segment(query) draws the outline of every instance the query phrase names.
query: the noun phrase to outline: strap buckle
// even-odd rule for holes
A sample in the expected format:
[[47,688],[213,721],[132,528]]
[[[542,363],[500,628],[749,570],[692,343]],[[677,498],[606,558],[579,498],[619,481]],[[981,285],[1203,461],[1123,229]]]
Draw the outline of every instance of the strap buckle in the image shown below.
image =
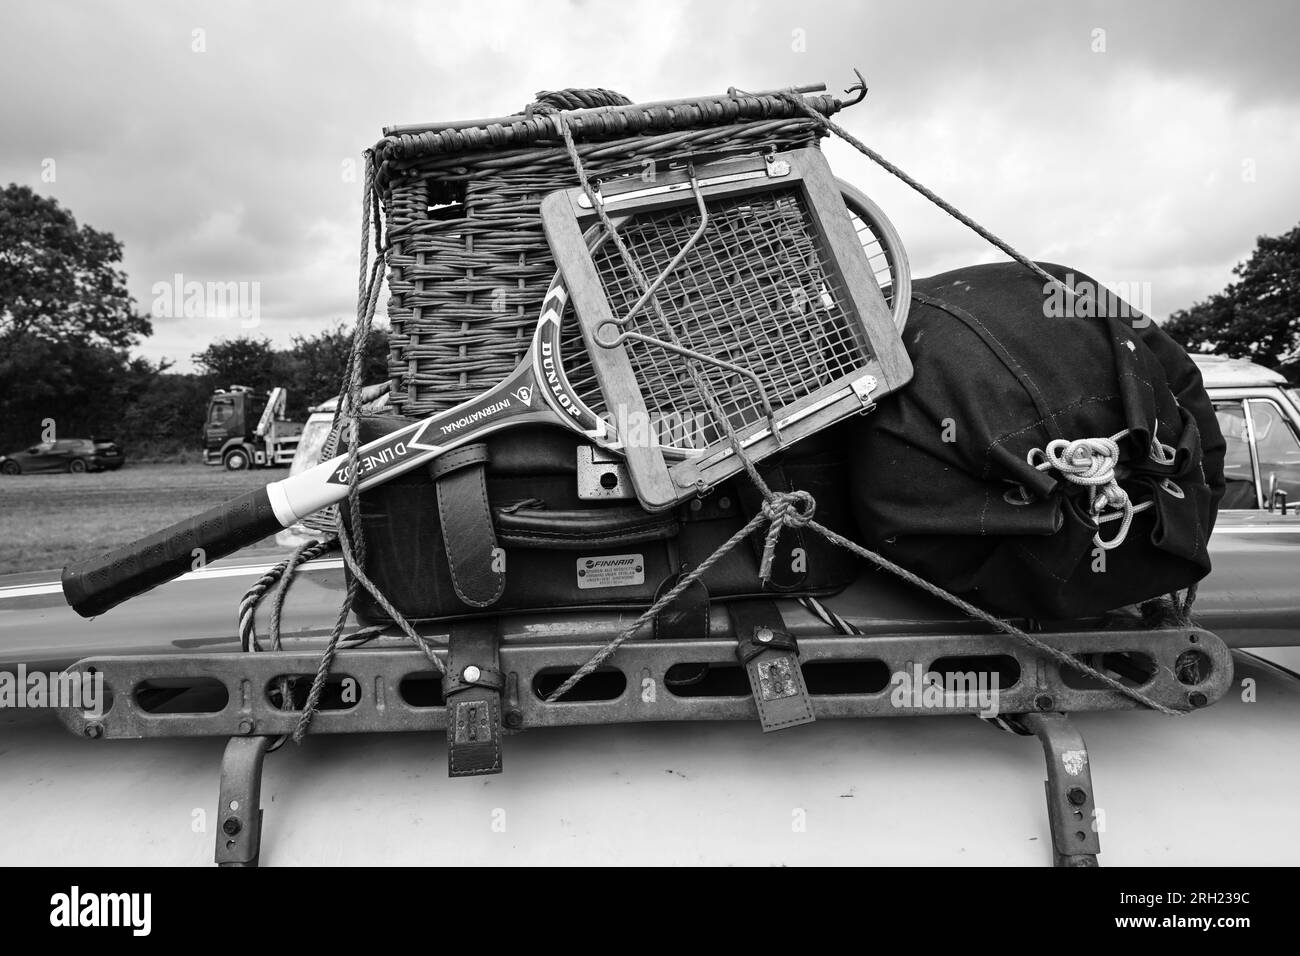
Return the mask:
[[447,733],[449,777],[472,776],[501,773],[503,768],[501,743],[502,731],[502,693],[506,683],[499,661],[496,624],[481,622],[457,622],[450,627],[447,671],[441,684],[448,712]]
[[735,602],[728,610],[735,629],[739,635],[736,656],[746,670],[762,729],[766,733],[812,722],[815,718],[812,703],[801,668],[796,640],[785,628],[779,611],[772,602],[764,601]]

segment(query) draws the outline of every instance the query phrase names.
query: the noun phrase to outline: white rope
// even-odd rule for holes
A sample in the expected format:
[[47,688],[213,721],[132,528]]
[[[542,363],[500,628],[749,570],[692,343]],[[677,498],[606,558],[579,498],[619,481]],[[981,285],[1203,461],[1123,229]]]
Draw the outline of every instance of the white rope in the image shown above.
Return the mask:
[[[1058,439],[1049,442],[1045,449],[1032,449],[1026,457],[1029,464],[1040,471],[1055,471],[1070,482],[1090,489],[1089,510],[1098,529],[1093,538],[1094,545],[1104,550],[1111,550],[1123,544],[1135,515],[1150,508],[1154,502],[1150,500],[1134,505],[1127,492],[1119,484],[1115,473],[1120,457],[1119,441],[1130,433],[1125,429],[1109,437],[1084,438],[1072,440]],[[1160,441],[1153,433],[1150,456],[1154,461],[1167,464],[1173,461],[1174,449]],[[1116,519],[1121,522],[1118,532],[1109,540],[1102,538],[1100,525]]]

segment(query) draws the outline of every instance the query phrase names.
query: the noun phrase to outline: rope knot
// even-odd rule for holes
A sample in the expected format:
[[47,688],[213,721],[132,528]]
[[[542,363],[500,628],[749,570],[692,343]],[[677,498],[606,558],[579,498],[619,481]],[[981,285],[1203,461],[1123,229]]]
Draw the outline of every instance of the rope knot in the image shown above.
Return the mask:
[[764,585],[769,581],[776,546],[781,532],[785,527],[800,528],[807,526],[814,518],[817,503],[810,493],[800,490],[791,492],[774,492],[762,502],[762,514],[769,524],[761,560],[759,576]]
[[[1049,442],[1045,449],[1032,449],[1027,456],[1027,462],[1040,471],[1054,470],[1069,482],[1089,488],[1089,509],[1098,528],[1093,540],[1095,545],[1105,551],[1121,546],[1127,535],[1134,515],[1150,507],[1151,502],[1134,505],[1125,489],[1119,485],[1116,472],[1120,456],[1118,441],[1129,433],[1126,429],[1108,437],[1083,438],[1074,440],[1058,439]],[[1111,540],[1102,539],[1099,525],[1110,520],[1121,520],[1120,528]]]
[[[1069,480],[1078,484],[1108,488],[1115,480],[1115,469],[1119,459],[1120,450],[1115,438],[1084,438],[1071,441],[1060,439],[1052,440],[1043,451],[1034,450],[1044,459],[1047,466],[1059,472]],[[1045,471],[1042,462],[1036,466]]]
[[796,527],[804,527],[814,518],[817,503],[810,493],[801,490],[790,492],[775,492],[762,502],[762,512],[769,522]]

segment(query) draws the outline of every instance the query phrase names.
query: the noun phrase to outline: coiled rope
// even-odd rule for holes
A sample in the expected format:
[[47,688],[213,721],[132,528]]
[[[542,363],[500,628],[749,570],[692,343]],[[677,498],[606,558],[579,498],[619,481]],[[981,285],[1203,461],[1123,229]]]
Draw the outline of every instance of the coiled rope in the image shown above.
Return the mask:
[[624,95],[615,91],[598,88],[587,89],[577,88],[570,88],[558,91],[541,91],[536,94],[535,101],[530,108],[532,112],[540,114],[549,114],[561,111],[575,110],[613,106],[631,106],[634,102]]
[[[1119,485],[1116,469],[1120,461],[1119,441],[1131,434],[1128,428],[1107,437],[1053,440],[1043,449],[1033,449],[1026,455],[1028,464],[1043,472],[1054,471],[1069,482],[1089,489],[1089,511],[1098,528],[1093,538],[1094,545],[1104,550],[1111,550],[1123,544],[1135,515],[1151,508],[1155,502],[1149,500],[1135,505],[1126,490]],[[1174,459],[1174,449],[1162,442],[1152,433],[1150,457],[1159,464],[1170,464]],[[1100,524],[1115,520],[1122,523],[1112,539],[1102,539]]]

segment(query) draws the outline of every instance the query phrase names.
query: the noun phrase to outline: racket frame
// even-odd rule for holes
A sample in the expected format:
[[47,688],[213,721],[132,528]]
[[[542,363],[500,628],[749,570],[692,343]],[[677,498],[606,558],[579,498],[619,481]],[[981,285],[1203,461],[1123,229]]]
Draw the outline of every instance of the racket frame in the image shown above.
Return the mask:
[[[359,490],[365,491],[467,443],[478,441],[499,430],[523,424],[565,426],[599,447],[621,452],[623,448],[611,428],[597,416],[571,386],[560,361],[562,321],[566,311],[567,292],[558,274],[549,289],[527,353],[509,376],[477,396],[365,444],[358,451]],[[285,526],[345,498],[350,484],[349,455],[342,453],[299,474],[265,486],[277,517]]]
[[[889,299],[895,325],[900,333],[904,330],[910,309],[911,293],[911,270],[906,250],[895,227],[880,207],[863,192],[848,182],[837,178],[836,183],[852,219],[856,219],[886,260],[891,292]],[[865,250],[868,243],[864,242],[856,224],[854,227]]]
[[[704,202],[782,190],[796,193],[807,215],[831,278],[843,293],[843,305],[867,353],[859,370],[780,408],[767,426],[751,425],[737,433],[748,457],[757,461],[850,415],[868,410],[877,399],[904,386],[913,372],[892,314],[854,229],[839,187],[819,149],[806,148],[695,164],[687,160],[665,170],[656,169],[652,184],[637,176],[593,183],[593,197],[580,187],[550,193],[541,204],[543,227],[572,302],[600,389],[617,420],[646,420],[649,414],[625,343],[646,338],[628,330],[612,335],[628,317],[614,316],[592,254],[593,244],[582,237],[598,221],[595,201],[619,222]],[[659,512],[706,491],[744,468],[725,439],[690,457],[669,454],[653,441],[653,428],[651,442],[627,442],[621,447],[636,495],[645,509]],[[656,340],[671,351],[682,350]],[[652,285],[659,276],[645,277]]]

